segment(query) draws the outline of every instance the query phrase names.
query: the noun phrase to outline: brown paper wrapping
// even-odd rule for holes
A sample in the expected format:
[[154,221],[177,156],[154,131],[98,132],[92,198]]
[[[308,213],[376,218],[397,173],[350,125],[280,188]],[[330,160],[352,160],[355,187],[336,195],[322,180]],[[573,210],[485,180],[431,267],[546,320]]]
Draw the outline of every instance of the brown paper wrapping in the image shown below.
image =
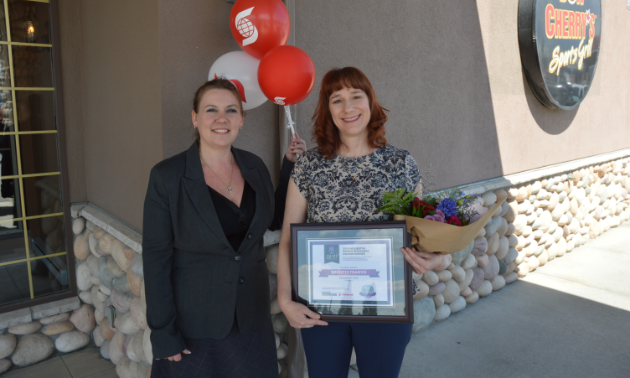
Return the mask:
[[492,217],[505,200],[503,199],[498,202],[483,216],[477,221],[466,226],[461,227],[426,219],[402,215],[395,215],[393,220],[405,220],[408,232],[412,235],[411,245],[419,250],[444,254],[451,254],[465,249],[475,238]]

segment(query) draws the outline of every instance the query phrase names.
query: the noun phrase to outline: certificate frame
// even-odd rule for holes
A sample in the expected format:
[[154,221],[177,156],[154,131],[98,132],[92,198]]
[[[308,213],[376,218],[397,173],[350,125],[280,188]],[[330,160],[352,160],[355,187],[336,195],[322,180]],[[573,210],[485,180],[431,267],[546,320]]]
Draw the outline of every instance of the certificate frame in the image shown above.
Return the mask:
[[[329,223],[303,223],[290,225],[291,245],[291,267],[292,300],[307,306],[311,310],[320,314],[323,321],[383,323],[413,323],[412,271],[398,247],[410,247],[410,237],[404,221],[383,222]],[[350,290],[352,281],[348,282],[347,294],[323,292],[317,292],[323,295],[348,295],[358,299],[354,300],[318,298],[315,288],[319,281],[328,282],[327,274],[340,276],[330,278],[342,280],[346,278],[366,280],[366,276],[378,281],[379,290],[368,290],[377,284],[362,286],[360,298],[352,294],[356,289]],[[340,262],[340,256],[352,262],[352,258],[361,261],[352,264],[365,264],[357,269],[346,269],[341,266],[328,269],[321,269],[322,253],[331,265]],[[379,261],[378,269],[365,269],[366,265],[375,262],[371,260]],[[330,235],[355,235],[351,237],[336,237]],[[330,254],[321,251],[329,247]],[[345,275],[352,276],[356,273],[357,277],[341,277]],[[388,287],[383,295],[382,291],[382,287]],[[354,251],[360,251],[355,253],[362,256],[352,256]],[[330,312],[331,307],[337,312]],[[367,254],[371,258],[363,258]],[[319,260],[319,265],[313,262]]]

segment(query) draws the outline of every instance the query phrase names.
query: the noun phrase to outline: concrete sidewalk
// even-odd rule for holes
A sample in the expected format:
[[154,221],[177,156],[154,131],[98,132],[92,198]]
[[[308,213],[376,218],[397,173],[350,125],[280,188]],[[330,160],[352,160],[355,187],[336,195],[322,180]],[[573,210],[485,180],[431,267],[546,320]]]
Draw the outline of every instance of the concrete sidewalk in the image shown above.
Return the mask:
[[[579,378],[630,377],[630,224],[626,222],[562,257],[548,263],[534,272],[441,322],[433,325],[422,333],[413,335],[406,352],[400,377],[480,377],[564,377]],[[351,371],[349,377],[360,377],[356,372]]]
[[19,369],[14,369],[2,375],[2,378],[118,378],[115,367],[109,360],[105,360],[101,355],[99,349],[92,344],[78,351],[68,354],[58,355],[50,359],[35,365]]

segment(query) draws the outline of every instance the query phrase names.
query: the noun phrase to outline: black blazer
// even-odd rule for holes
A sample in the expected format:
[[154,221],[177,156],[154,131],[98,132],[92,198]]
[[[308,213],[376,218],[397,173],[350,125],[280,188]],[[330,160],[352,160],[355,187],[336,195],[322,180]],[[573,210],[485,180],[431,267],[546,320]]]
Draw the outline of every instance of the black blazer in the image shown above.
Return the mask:
[[268,321],[270,297],[266,253],[263,244],[263,235],[270,226],[281,227],[288,181],[293,164],[284,158],[280,183],[275,194],[279,206],[275,206],[274,190],[268,169],[257,155],[233,147],[232,151],[244,178],[256,193],[256,211],[246,237],[237,251],[233,250],[222,230],[202,170],[196,141],[188,150],[161,162],[152,169],[144,205],[143,236],[143,261],[148,325],[152,331],[153,358],[166,358],[180,353],[187,347],[182,337],[222,339],[230,333],[236,315],[240,331],[245,333],[258,328]]

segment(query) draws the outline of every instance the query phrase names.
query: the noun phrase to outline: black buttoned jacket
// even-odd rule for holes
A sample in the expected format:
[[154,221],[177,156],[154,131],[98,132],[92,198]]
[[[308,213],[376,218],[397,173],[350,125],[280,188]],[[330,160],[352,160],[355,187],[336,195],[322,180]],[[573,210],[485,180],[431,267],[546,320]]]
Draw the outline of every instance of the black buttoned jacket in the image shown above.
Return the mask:
[[148,325],[152,332],[153,358],[165,358],[181,353],[186,347],[183,337],[222,339],[229,334],[236,316],[240,332],[246,333],[262,326],[268,320],[270,297],[266,254],[263,244],[263,235],[268,228],[280,228],[289,177],[293,164],[284,158],[280,182],[275,195],[269,172],[261,159],[252,153],[232,147],[232,152],[244,178],[256,193],[256,211],[248,231],[238,250],[233,250],[222,229],[203,174],[196,141],[188,150],[161,162],[152,169],[144,205],[143,236],[143,261]]

